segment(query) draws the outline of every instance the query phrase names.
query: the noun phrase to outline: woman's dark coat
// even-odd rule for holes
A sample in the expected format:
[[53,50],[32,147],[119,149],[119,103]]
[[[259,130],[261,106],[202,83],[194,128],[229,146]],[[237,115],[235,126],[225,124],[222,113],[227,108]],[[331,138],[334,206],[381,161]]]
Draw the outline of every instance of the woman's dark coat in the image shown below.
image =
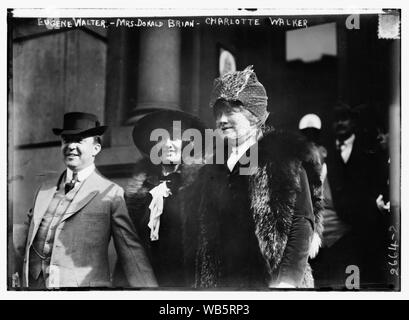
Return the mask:
[[[125,198],[130,216],[135,226],[145,248],[160,287],[187,287],[184,265],[184,251],[183,253],[184,234],[183,227],[185,223],[187,213],[184,209],[185,195],[186,189],[193,181],[201,165],[181,165],[176,173],[173,173],[165,177],[162,174],[161,166],[156,166],[151,163],[149,159],[144,158],[136,164],[133,175],[125,189]],[[151,241],[150,236],[150,230],[148,226],[150,214],[149,205],[152,199],[152,197],[149,191],[165,180],[167,181],[167,186],[171,189],[172,195],[164,199],[164,205],[163,212],[160,218],[159,240],[155,241]]]
[[[229,172],[225,165],[214,164],[203,166],[195,183],[189,190],[187,205],[189,213],[185,228],[185,264],[190,272],[188,281],[192,286],[202,288],[266,288],[282,281],[298,287],[313,288],[313,278],[307,261],[308,257],[309,243],[313,230],[321,234],[322,228],[322,195],[319,159],[310,147],[298,136],[273,131],[266,134],[258,143],[258,164],[255,171],[251,175],[245,176]],[[302,234],[296,234],[294,230],[301,230]]]

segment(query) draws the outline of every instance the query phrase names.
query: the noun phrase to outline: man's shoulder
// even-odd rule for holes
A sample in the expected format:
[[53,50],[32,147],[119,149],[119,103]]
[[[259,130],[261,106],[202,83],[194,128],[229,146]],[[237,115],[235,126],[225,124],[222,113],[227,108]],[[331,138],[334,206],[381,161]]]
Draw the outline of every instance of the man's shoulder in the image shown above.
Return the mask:
[[122,189],[121,188],[123,187],[121,187],[115,182],[109,178],[105,176],[97,169],[94,170],[92,178],[102,187],[113,187]]
[[64,171],[62,172],[51,171],[47,172],[43,172],[36,175],[35,174],[35,178],[40,188],[46,188],[54,186],[57,186],[59,182],[63,177],[64,175]]

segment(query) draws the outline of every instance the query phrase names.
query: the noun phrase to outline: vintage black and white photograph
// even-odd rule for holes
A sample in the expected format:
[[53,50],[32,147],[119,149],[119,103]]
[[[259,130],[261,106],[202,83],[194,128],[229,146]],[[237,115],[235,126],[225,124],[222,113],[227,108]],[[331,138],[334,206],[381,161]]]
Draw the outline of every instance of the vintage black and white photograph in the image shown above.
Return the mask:
[[401,291],[401,9],[319,10],[229,9],[191,10],[13,9],[7,9],[8,160],[7,173],[7,291],[87,290],[148,291]]

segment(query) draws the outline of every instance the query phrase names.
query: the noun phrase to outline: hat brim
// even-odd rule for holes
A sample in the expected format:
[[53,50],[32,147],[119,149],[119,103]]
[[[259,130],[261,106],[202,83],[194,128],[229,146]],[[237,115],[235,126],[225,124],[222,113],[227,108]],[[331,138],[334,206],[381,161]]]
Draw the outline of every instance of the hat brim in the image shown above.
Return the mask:
[[149,156],[152,148],[158,141],[151,141],[151,134],[154,129],[158,129],[160,128],[165,129],[172,133],[173,121],[181,121],[181,126],[182,132],[190,128],[199,130],[204,136],[204,131],[206,127],[202,121],[197,117],[182,111],[164,109],[162,110],[153,112],[139,119],[135,124],[132,135],[135,146],[146,156]]
[[109,126],[99,126],[97,127],[85,130],[78,129],[70,130],[55,128],[52,129],[53,133],[58,136],[63,135],[80,135],[84,137],[99,136],[104,134],[108,127]]

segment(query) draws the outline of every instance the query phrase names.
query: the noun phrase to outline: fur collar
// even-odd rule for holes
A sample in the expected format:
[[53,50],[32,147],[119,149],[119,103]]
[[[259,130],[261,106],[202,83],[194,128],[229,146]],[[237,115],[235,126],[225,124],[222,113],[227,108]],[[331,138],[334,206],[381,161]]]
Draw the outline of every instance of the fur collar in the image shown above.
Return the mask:
[[295,174],[299,169],[300,163],[305,170],[307,175],[311,193],[315,223],[314,222],[315,232],[322,238],[323,226],[323,219],[322,215],[323,209],[323,199],[321,175],[321,171],[322,167],[320,161],[319,150],[315,145],[306,141],[305,138],[295,133],[279,131],[269,129],[259,143],[259,166],[264,166],[270,162],[279,163],[283,164],[282,169]]
[[[303,139],[294,134],[269,130],[258,143],[258,165],[255,171],[248,177],[249,185],[250,207],[255,227],[254,231],[258,241],[260,251],[265,261],[265,268],[270,277],[269,283],[273,284],[278,275],[279,266],[286,247],[295,207],[297,194],[300,190],[300,172],[304,169],[308,176],[314,210],[314,214],[310,221],[318,230],[321,219],[321,188],[319,159]],[[199,241],[196,256],[196,286],[203,287],[209,287],[218,286],[222,260],[218,255],[220,243],[217,238],[219,221],[224,218],[213,201],[223,193],[223,186],[214,185],[219,166],[206,166],[200,180],[200,196],[198,212],[199,227],[197,231],[199,235]],[[303,280],[299,287],[313,287],[311,269],[307,266]]]

